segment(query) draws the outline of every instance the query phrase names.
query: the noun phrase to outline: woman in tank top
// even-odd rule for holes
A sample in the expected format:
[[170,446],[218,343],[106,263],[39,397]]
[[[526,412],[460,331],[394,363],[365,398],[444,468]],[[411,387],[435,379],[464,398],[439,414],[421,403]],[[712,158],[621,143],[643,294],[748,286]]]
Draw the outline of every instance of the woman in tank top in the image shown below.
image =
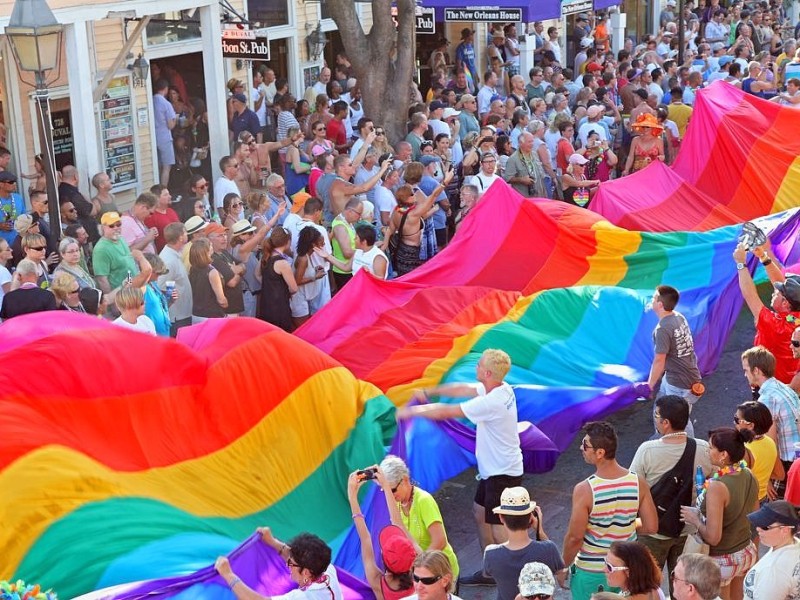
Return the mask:
[[354,276],[358,271],[363,269],[378,279],[388,279],[388,259],[386,255],[376,244],[376,238],[375,229],[370,225],[361,225],[356,228],[356,249],[353,256],[347,261],[341,261],[324,250],[323,246],[316,247],[314,251],[320,257],[330,262],[343,270],[351,270]]

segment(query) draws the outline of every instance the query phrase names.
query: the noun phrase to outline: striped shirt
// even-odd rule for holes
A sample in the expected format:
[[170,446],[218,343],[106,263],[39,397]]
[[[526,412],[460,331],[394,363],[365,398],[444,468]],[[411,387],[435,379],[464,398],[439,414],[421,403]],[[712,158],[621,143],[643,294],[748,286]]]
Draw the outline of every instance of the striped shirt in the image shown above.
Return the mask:
[[776,427],[778,452],[782,461],[794,461],[794,443],[800,443],[800,432],[798,428],[800,421],[800,400],[794,390],[786,384],[773,377],[764,382],[759,389],[759,401],[770,410]]
[[611,544],[616,541],[632,541],[636,539],[636,520],[639,504],[639,482],[637,474],[630,472],[620,478],[612,480],[603,479],[593,474],[587,480],[592,492],[592,507],[583,541],[575,562],[576,567],[591,572],[601,573],[605,571],[604,560]]

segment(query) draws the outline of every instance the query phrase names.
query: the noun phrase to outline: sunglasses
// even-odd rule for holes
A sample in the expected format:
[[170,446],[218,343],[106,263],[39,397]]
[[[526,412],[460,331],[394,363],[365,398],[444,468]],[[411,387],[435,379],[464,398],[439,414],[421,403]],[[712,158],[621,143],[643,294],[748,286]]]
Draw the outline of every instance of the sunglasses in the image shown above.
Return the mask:
[[27,248],[31,250],[41,251],[45,250],[45,247],[35,247],[31,246],[31,247]]
[[403,482],[399,482],[397,485],[392,488],[391,487],[391,491],[394,495],[396,493],[402,483]]
[[790,342],[792,347],[799,348],[800,348],[800,341],[796,340],[791,340]]
[[415,574],[412,575],[414,581],[420,583],[424,585],[432,585],[440,580],[443,577],[440,575],[428,577],[421,577]]
[[113,228],[121,228],[121,222],[117,222],[117,223],[111,225],[107,225],[108,227]]
[[208,183],[204,183],[206,184],[196,186],[197,188],[206,189],[210,186],[209,185]]
[[552,596],[548,594],[534,594],[536,595],[526,596],[522,596],[527,600],[548,600],[548,599],[552,598]]
[[384,135],[385,132],[382,130],[376,130],[375,133],[376,135],[380,135],[380,136]]
[[238,203],[232,203],[231,206],[233,208],[238,208],[244,205],[240,202]]
[[288,558],[286,562],[287,566],[290,568],[294,567],[296,568],[300,568],[300,565],[292,560],[291,558]]
[[617,566],[611,565],[606,559],[604,562],[606,571],[607,573],[611,573],[615,572],[624,571],[628,570],[628,567],[624,566]]
[[733,419],[734,423],[738,425],[738,424],[743,423],[750,423],[750,422],[744,419],[737,417],[739,416],[734,416]]
[[77,288],[73,290],[71,290],[67,293],[71,294],[75,294],[79,293],[80,289],[81,288]]
[[784,527],[792,527],[788,525],[778,524],[776,525],[771,525],[767,527],[764,527],[756,526],[756,529],[763,531],[767,531],[769,530],[776,529]]

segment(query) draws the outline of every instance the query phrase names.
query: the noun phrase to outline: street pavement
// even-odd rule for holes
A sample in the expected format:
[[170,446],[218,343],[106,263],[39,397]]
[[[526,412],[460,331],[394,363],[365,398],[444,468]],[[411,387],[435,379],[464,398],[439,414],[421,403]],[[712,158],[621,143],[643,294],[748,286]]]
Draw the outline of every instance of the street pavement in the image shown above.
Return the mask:
[[[704,380],[707,392],[693,409],[692,417],[697,437],[707,439],[708,430],[722,426],[732,426],[736,405],[750,399],[750,391],[742,371],[740,358],[741,352],[752,345],[754,330],[752,317],[745,307],[727,343],[716,371]],[[554,469],[548,473],[526,476],[523,483],[531,493],[531,497],[542,507],[545,532],[561,548],[571,512],[571,496],[574,485],[591,474],[593,469],[583,461],[578,445],[583,437],[579,434],[568,449],[560,456]],[[482,566],[482,556],[471,511],[472,501],[476,485],[475,478],[476,471],[472,469],[445,483],[435,496],[442,512],[448,537],[458,556],[462,574],[470,574]],[[606,418],[616,427],[619,437],[618,461],[625,466],[629,465],[638,446],[653,434],[652,402],[638,402]],[[496,595],[495,587],[461,587],[458,595],[465,600],[494,600]],[[572,598],[568,591],[560,590],[555,597],[560,600]],[[667,589],[665,572],[664,586],[665,594]]]

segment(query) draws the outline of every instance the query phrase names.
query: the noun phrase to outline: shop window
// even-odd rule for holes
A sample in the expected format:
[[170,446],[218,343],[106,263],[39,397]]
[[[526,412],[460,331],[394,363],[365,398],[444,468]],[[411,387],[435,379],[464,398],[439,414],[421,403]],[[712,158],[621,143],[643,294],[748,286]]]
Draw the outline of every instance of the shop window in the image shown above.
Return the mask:
[[271,27],[285,25],[289,25],[289,9],[288,0],[248,0],[247,4],[248,8],[248,19],[252,22],[258,23],[260,27]]
[[201,38],[201,30],[197,11],[173,11],[154,15],[146,29],[147,41],[148,45],[155,45],[197,39]]

